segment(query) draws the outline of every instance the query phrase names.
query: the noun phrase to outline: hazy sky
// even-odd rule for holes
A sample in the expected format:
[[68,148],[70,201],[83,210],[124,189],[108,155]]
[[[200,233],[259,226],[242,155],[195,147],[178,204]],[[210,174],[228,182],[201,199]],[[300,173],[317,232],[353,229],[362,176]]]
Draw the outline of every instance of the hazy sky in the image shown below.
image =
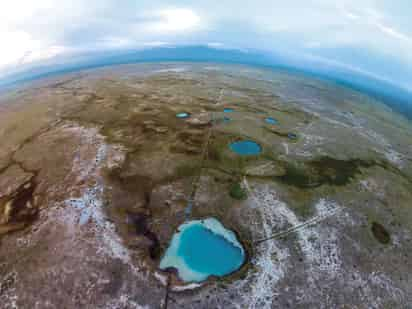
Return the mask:
[[291,53],[303,59],[314,59],[338,66],[344,66],[395,82],[406,88],[412,89],[412,3],[408,0],[266,0],[243,1],[235,0],[170,1],[144,0],[3,0],[0,5],[0,37],[2,44],[0,51],[0,74],[16,66],[61,55],[98,50],[133,48],[171,44],[206,44],[219,48],[236,48]]

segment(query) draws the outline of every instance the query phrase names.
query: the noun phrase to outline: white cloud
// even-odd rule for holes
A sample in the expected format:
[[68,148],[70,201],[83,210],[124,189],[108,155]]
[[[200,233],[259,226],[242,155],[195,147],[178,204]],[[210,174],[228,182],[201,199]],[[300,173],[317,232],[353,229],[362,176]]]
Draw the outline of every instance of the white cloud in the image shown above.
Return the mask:
[[129,38],[125,37],[121,37],[109,36],[110,37],[103,38],[102,41],[102,45],[108,48],[120,48],[130,46],[133,42],[134,41]]
[[56,45],[48,45],[41,41],[33,38],[29,33],[22,31],[11,31],[7,32],[0,32],[0,42],[2,42],[2,48],[0,48],[0,70],[48,59],[67,52],[67,47]]
[[49,47],[41,49],[29,51],[25,55],[21,60],[21,63],[31,63],[36,61],[48,59],[64,53],[68,51],[66,47],[60,46],[49,46]]
[[157,11],[148,14],[148,17],[155,20],[147,22],[143,25],[144,29],[151,32],[159,33],[182,32],[186,32],[195,30],[200,24],[200,17],[193,10],[185,8],[181,8],[177,9],[164,9]]
[[375,25],[383,32],[397,39],[406,41],[409,43],[411,43],[411,37],[408,36],[388,26],[378,23]]
[[162,41],[153,41],[149,42],[143,42],[142,45],[146,47],[159,47],[171,45],[170,43]]
[[[118,0],[5,0],[0,6],[0,38],[2,45],[0,52],[0,69],[6,65],[17,65],[75,51],[114,49],[187,44],[205,44],[215,48],[227,48],[276,50],[281,48],[299,53],[309,49],[327,49],[350,48],[389,55],[394,61],[403,62],[407,65],[412,65],[412,58],[409,53],[412,48],[412,8],[408,2],[387,0],[342,0],[338,1],[322,0],[260,0],[239,2],[238,0],[209,0],[185,1],[184,5],[173,4],[172,0],[122,0],[120,5]],[[348,65],[352,65],[352,60],[348,58]]]
[[210,42],[206,44],[208,47],[215,48],[224,48],[225,45],[223,43],[219,42]]
[[29,33],[22,31],[11,31],[7,32],[0,32],[0,42],[2,42],[2,48],[0,48],[0,67],[11,65],[16,65],[24,63],[36,61],[52,57],[64,51],[64,48],[60,46],[46,46],[39,40],[34,39]]

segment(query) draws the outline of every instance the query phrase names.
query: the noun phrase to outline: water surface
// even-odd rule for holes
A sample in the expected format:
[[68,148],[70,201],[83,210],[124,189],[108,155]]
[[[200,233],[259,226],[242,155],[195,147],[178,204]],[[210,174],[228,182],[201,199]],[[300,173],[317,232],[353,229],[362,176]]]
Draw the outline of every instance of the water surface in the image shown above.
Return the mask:
[[297,134],[293,133],[288,133],[288,138],[292,140],[297,140],[298,137]]
[[160,266],[161,269],[172,267],[176,268],[181,279],[186,282],[198,282],[206,280],[210,275],[219,276],[225,276],[237,270],[243,263],[245,258],[244,249],[238,241],[235,234],[231,231],[226,229],[219,221],[213,218],[209,218],[204,220],[196,220],[190,221],[180,226],[177,233],[173,237],[170,245],[161,261]]
[[260,154],[262,150],[261,146],[257,143],[253,141],[247,140],[243,140],[241,141],[234,142],[229,145],[229,146],[232,151],[240,155],[246,156],[251,155],[256,155]]
[[189,113],[185,112],[179,112],[181,113],[177,113],[176,116],[178,118],[187,118],[189,117]]
[[265,117],[265,122],[269,124],[277,124],[277,120],[271,117],[267,117],[266,119]]

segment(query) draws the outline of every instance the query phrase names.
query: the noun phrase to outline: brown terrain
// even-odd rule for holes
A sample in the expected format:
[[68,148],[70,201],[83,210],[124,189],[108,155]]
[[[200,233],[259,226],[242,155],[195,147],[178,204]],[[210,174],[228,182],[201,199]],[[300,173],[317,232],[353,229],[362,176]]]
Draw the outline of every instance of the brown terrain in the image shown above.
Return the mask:
[[[0,308],[350,308],[407,308],[412,301],[412,125],[379,102],[357,92],[302,77],[247,67],[183,63],[130,65],[80,72],[33,82],[2,94],[0,107]],[[222,278],[213,277],[200,284],[182,282],[174,271],[161,271],[157,266],[178,226],[187,219],[187,204],[191,199],[194,203],[189,218],[215,217],[236,233],[247,252],[247,261],[237,272]],[[261,155],[241,157],[227,147],[232,141],[252,139],[262,146]],[[176,118],[178,112],[190,112],[188,119]],[[276,118],[277,125],[265,123],[266,116]],[[222,113],[228,107],[235,109],[232,113]]]

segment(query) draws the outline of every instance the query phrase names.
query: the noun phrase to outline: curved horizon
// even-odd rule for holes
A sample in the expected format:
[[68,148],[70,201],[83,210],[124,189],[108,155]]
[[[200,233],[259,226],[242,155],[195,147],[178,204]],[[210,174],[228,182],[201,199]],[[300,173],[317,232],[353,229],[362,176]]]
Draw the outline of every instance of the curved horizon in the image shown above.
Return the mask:
[[244,308],[257,309],[290,308],[403,308],[412,302],[412,57],[412,0],[257,0],[253,1],[179,0],[15,0],[2,2],[0,13],[0,232],[0,308],[92,308],[111,309]]
[[211,1],[182,1],[178,4],[171,1],[123,1],[121,6],[115,0],[91,0],[86,3],[80,0],[65,1],[41,0],[31,3],[24,0],[17,0],[2,5],[0,16],[0,38],[4,44],[0,54],[0,78],[41,65],[56,63],[87,54],[106,53],[118,53],[127,50],[139,50],[147,48],[177,46],[207,46],[213,48],[249,51],[292,58],[296,65],[309,62],[333,70],[351,71],[393,84],[400,88],[412,91],[412,57],[409,52],[412,47],[412,25],[411,21],[412,8],[407,0],[401,0],[394,3],[387,0],[346,0],[337,2],[320,0],[312,0],[304,3],[294,0],[288,2],[259,0],[252,3],[241,3],[231,0],[223,2]]
[[292,54],[263,52],[259,50],[245,50],[203,45],[165,45],[158,47],[146,47],[139,49],[118,50],[91,52],[73,55],[66,57],[60,56],[44,61],[35,62],[0,78],[0,89],[7,89],[21,83],[61,74],[113,65],[154,62],[208,62],[240,64],[267,67],[273,69],[281,69],[296,73],[304,74],[323,79],[367,94],[381,101],[394,110],[412,121],[412,92],[390,81],[366,72],[334,63],[325,63],[316,59],[301,59]]

